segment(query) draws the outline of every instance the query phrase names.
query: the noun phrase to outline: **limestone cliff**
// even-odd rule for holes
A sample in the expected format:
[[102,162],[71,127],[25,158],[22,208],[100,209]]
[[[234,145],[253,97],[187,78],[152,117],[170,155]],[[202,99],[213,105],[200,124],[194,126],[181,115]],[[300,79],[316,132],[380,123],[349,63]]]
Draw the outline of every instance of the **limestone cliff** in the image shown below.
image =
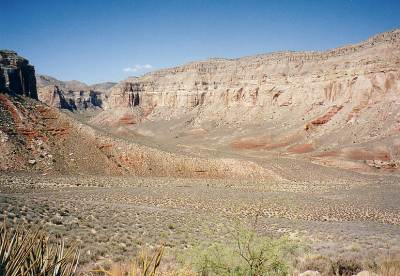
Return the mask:
[[[165,119],[167,115],[186,113],[195,109],[205,109],[211,112],[204,112],[204,116],[234,107],[245,106],[249,109],[257,109],[257,113],[272,114],[284,110],[301,108],[303,112],[313,105],[320,105],[327,109],[335,104],[340,105],[349,100],[358,105],[366,90],[375,93],[379,90],[390,91],[395,90],[397,84],[400,58],[400,30],[378,35],[360,44],[347,46],[324,52],[284,52],[234,59],[216,59],[192,63],[174,68],[161,70],[147,74],[139,78],[131,78],[111,88],[105,108],[132,107],[146,110],[145,115],[157,119]],[[240,115],[242,119],[254,120],[253,116],[244,116],[233,109],[230,115]],[[225,119],[237,121],[237,116],[231,117],[225,115]],[[165,116],[157,117],[151,116],[161,111]]]
[[35,71],[33,66],[29,64],[28,60],[17,55],[17,53],[13,51],[7,50],[0,50],[0,93],[4,93],[27,96],[38,100],[36,86]]

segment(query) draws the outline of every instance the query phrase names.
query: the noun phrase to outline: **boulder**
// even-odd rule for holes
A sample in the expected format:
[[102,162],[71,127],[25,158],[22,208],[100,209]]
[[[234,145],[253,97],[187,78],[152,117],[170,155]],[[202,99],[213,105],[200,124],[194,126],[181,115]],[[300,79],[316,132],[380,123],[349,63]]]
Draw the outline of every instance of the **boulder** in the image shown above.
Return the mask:
[[355,276],[377,276],[379,275],[373,272],[366,271],[362,271],[360,272]]
[[302,273],[299,274],[299,276],[320,276],[321,274],[317,271],[307,270],[309,271],[306,271]]

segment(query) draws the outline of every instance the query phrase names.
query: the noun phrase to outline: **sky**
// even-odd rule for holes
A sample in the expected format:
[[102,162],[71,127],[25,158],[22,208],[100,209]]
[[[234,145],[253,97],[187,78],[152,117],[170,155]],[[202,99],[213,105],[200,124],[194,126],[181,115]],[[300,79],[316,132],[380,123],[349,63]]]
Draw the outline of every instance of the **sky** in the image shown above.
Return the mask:
[[90,84],[107,81],[119,81],[133,75],[138,76],[150,71],[214,57],[231,58],[285,50],[324,50],[351,43],[359,42],[377,33],[400,27],[400,0],[368,0],[281,0],[277,1],[227,0],[149,0],[145,1],[125,0],[0,0],[0,49],[12,49],[29,60],[39,74],[46,74],[62,80],[79,80]]

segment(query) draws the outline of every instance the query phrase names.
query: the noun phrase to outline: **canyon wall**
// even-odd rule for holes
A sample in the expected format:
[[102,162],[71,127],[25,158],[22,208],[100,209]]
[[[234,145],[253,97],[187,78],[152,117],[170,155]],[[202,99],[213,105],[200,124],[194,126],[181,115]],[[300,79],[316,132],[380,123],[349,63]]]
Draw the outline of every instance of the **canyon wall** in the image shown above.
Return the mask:
[[139,78],[132,78],[111,88],[108,99],[104,105],[105,109],[114,109],[122,107],[129,107],[140,109],[143,116],[156,120],[172,118],[196,110],[202,110],[199,121],[222,117],[226,121],[253,122],[255,118],[260,119],[279,116],[288,111],[298,113],[298,116],[310,118],[331,107],[346,105],[342,112],[346,112],[349,120],[355,115],[368,97],[378,98],[398,90],[400,51],[400,30],[378,35],[360,44],[343,47],[325,52],[285,52],[234,59],[216,59],[191,63],[183,66],[161,70],[147,74]]
[[214,59],[190,63],[182,66],[157,71],[123,81],[109,90],[104,105],[105,110],[91,120],[93,124],[128,128],[154,137],[166,135],[155,128],[143,130],[150,123],[171,121],[183,122],[177,130],[201,130],[210,135],[220,129],[228,129],[226,133],[218,138],[208,140],[206,135],[202,141],[208,141],[215,147],[228,147],[238,150],[270,151],[299,156],[305,156],[319,163],[358,168],[371,167],[391,169],[400,165],[400,30],[393,30],[373,37],[363,42],[322,52],[281,52],[234,59]]
[[37,80],[38,94],[39,100],[51,106],[72,111],[82,111],[98,109],[102,108],[105,95],[105,91],[116,84],[111,82],[97,84],[90,86],[78,81],[61,81],[52,77],[43,75],[38,75]]
[[0,50],[0,93],[5,93],[17,95],[22,95],[30,97],[36,99],[38,99],[36,87],[35,71],[33,66],[29,64],[28,60],[18,56],[16,52],[8,50]]

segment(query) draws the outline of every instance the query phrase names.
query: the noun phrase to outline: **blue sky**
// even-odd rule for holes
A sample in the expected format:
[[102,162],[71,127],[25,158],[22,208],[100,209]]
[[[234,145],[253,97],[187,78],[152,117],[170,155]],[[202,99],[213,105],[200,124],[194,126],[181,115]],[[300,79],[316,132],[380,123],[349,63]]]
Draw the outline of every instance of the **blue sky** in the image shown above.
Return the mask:
[[282,50],[322,50],[361,41],[377,33],[400,27],[400,1],[368,0],[318,0],[241,1],[195,0],[178,1],[170,0],[159,1],[109,0],[18,0],[0,0],[0,48],[12,49],[30,60],[38,73],[50,75],[63,80],[75,79],[91,83],[106,81],[119,81],[131,75],[140,75],[147,71],[174,66],[196,60],[218,57],[230,58]]

